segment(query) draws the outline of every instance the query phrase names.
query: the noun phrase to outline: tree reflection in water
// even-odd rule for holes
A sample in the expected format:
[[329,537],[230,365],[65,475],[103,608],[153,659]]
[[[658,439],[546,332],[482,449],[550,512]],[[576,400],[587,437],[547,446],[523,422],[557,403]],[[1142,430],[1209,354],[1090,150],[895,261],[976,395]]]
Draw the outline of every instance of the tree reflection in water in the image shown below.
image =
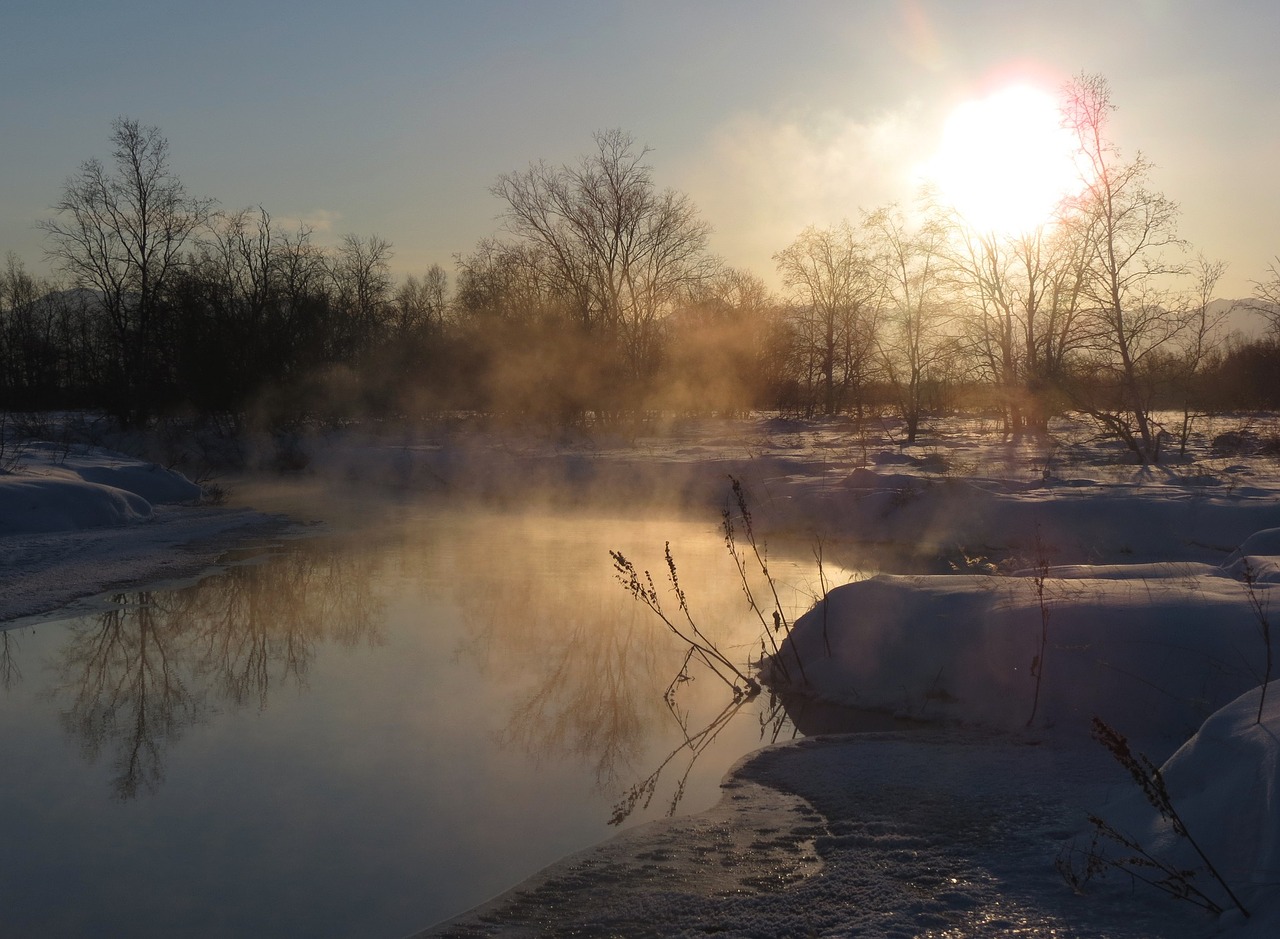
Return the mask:
[[468,628],[468,638],[458,652],[473,657],[481,669],[492,674],[509,669],[519,690],[502,737],[503,743],[520,746],[538,760],[572,757],[591,764],[598,787],[612,789],[621,773],[630,773],[637,754],[643,750],[654,725],[662,719],[660,699],[653,690],[661,685],[662,635],[602,591],[586,588],[570,591],[535,574],[506,572],[481,591],[464,591],[457,598]]
[[17,649],[17,643],[16,630],[0,630],[0,687],[7,691],[21,681],[22,675],[15,656]]
[[[493,570],[483,589],[469,589],[454,598],[463,611],[468,637],[458,650],[497,680],[502,676],[519,688],[501,739],[521,747],[541,762],[573,757],[591,765],[599,791],[618,795],[609,824],[616,825],[649,806],[661,787],[666,793],[659,802],[672,815],[683,798],[692,769],[741,710],[759,713],[761,743],[770,743],[793,730],[779,701],[770,696],[768,704],[743,696],[727,700],[724,687],[690,665],[687,651],[655,616],[616,587],[608,558],[594,541],[582,546],[568,538],[540,543],[537,548],[553,555],[566,576],[558,578],[516,567],[495,568],[492,557],[460,555],[458,562],[472,572]],[[698,601],[713,609],[709,622],[745,621],[740,590],[718,539],[706,541],[719,566],[693,566],[699,573]],[[745,662],[748,647],[734,646]]]
[[291,681],[302,687],[318,643],[382,642],[382,602],[371,590],[373,558],[318,542],[273,558],[270,563],[237,566],[176,591],[117,594],[109,609],[71,625],[69,639],[56,655],[57,682],[48,694],[70,700],[60,716],[64,729],[79,742],[84,757],[95,763],[106,750],[111,753],[114,792],[123,801],[157,789],[163,780],[165,755],[186,729],[202,720],[213,702],[267,707],[271,688]]
[[62,683],[55,692],[72,694],[72,705],[60,715],[65,729],[79,739],[83,756],[95,763],[105,747],[114,749],[112,783],[120,799],[134,798],[141,786],[154,791],[163,777],[163,748],[180,738],[182,730],[199,719],[203,705],[183,677],[181,646],[182,628],[177,621],[155,608],[151,592],[114,596],[114,606],[73,629],[69,643],[59,652]]
[[[294,543],[278,555],[234,567],[183,589],[119,595],[109,611],[71,623],[65,645],[55,655],[55,697],[66,729],[91,761],[109,760],[115,794],[126,800],[162,785],[167,754],[189,727],[228,707],[265,709],[283,688],[304,689],[323,645],[384,644],[389,628],[412,630],[411,645],[437,635],[435,621],[396,614],[388,625],[385,597],[414,599],[434,611],[432,593],[443,594],[463,621],[457,653],[477,666],[489,689],[458,706],[501,708],[499,741],[547,762],[570,759],[583,765],[610,802],[640,787],[627,814],[650,802],[673,809],[691,778],[699,788],[715,785],[689,773],[717,739],[754,737],[753,728],[724,729],[746,704],[726,705],[722,686],[683,664],[685,652],[656,618],[617,588],[606,548],[621,541],[648,542],[650,529],[629,521],[619,525],[594,517],[477,514],[473,506],[406,515],[371,539],[365,529],[345,541],[335,537]],[[649,525],[679,534],[690,551],[687,574],[702,620],[726,632],[714,638],[739,662],[755,652],[734,569],[718,536],[706,524],[655,519]],[[760,715],[762,743],[791,730],[782,712],[756,700],[748,711]],[[678,674],[679,705],[663,696]],[[450,635],[444,611],[439,636]]]

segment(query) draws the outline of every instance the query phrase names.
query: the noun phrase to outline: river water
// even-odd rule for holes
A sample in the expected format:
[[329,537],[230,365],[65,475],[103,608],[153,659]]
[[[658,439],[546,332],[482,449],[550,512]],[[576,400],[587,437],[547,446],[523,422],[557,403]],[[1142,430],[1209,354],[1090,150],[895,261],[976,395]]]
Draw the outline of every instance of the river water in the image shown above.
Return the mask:
[[[633,824],[714,805],[722,776],[741,756],[796,730],[764,696],[735,709],[730,688],[694,662],[675,685],[674,714],[663,695],[682,672],[686,648],[616,581],[610,549],[652,571],[667,611],[678,618],[678,602],[665,588],[664,543],[669,542],[694,620],[740,666],[760,653],[761,623],[748,606],[716,514],[560,509],[522,510],[417,497],[375,502],[315,492],[259,494],[265,507],[324,522],[310,536],[251,547],[199,581],[112,594],[93,613],[0,632],[0,906],[4,936],[402,936],[474,906],[557,859]],[[818,566],[799,544],[769,561],[788,618],[807,608],[821,585]],[[848,579],[828,565],[827,581]]]

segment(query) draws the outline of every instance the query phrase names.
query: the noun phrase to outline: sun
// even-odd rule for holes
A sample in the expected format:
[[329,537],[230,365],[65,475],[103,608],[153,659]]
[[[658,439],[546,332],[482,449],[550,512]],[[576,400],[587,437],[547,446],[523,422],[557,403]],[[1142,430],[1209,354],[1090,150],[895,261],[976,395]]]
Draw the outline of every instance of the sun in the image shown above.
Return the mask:
[[942,201],[956,211],[968,225],[982,233],[1011,236],[1027,233],[1049,222],[1062,198],[1078,193],[1084,184],[1073,134],[1062,127],[1058,100],[1047,91],[1025,84],[1016,84],[956,106],[945,122],[939,149],[924,171],[927,179],[935,185]]

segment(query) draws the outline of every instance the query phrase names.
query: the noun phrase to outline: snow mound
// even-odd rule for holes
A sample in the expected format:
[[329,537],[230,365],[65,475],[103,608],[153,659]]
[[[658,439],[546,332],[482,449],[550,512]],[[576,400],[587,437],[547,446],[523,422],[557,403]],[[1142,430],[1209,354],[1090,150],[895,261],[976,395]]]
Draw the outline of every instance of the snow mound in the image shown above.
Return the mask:
[[114,527],[153,519],[153,505],[198,502],[203,490],[178,472],[107,451],[60,456],[53,448],[36,446],[28,450],[16,471],[0,476],[0,535],[43,533]]
[[[836,588],[796,622],[780,652],[765,663],[762,677],[775,689],[833,703],[889,711],[902,716],[1013,730],[1026,726],[1084,736],[1095,714],[1145,739],[1163,739],[1171,746],[1186,739],[1211,713],[1257,683],[1267,654],[1248,586],[1226,569],[1199,563],[1150,563],[1134,565],[1080,565],[1011,574],[879,575]],[[1255,583],[1252,593],[1266,606],[1270,584]],[[1259,558],[1253,567],[1275,566],[1276,558]]]
[[1243,542],[1224,565],[1224,570],[1234,577],[1241,580],[1248,578],[1255,583],[1264,584],[1280,583],[1280,528],[1273,528],[1257,532]]
[[97,483],[56,478],[0,477],[0,534],[38,533],[79,530],[121,525],[147,520],[152,517],[152,506],[147,500],[133,493]]
[[[1216,712],[1160,769],[1173,805],[1189,833],[1251,914],[1237,936],[1271,937],[1280,934],[1280,724],[1280,682],[1270,684],[1259,721],[1260,687],[1245,693]],[[1159,815],[1136,789],[1097,813],[1112,827],[1133,838],[1154,855],[1181,869],[1194,870],[1204,866],[1188,842],[1173,831],[1171,823]],[[1229,911],[1234,904],[1206,872],[1199,872],[1193,883]]]

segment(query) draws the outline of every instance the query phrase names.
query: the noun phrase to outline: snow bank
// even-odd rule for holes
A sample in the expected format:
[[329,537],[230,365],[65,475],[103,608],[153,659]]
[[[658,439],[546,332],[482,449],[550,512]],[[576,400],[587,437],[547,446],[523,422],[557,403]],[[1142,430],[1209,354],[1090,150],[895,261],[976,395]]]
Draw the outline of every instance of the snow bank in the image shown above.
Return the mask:
[[1280,527],[1257,532],[1248,539],[1231,555],[1225,567],[1233,576],[1242,580],[1251,579],[1256,583],[1280,584]]
[[23,452],[22,461],[14,471],[0,476],[0,535],[73,531],[124,525],[153,519],[153,505],[198,502],[203,490],[177,472],[109,451],[95,450],[65,454],[51,445],[33,445]]
[[110,486],[61,478],[46,478],[0,477],[0,533],[7,534],[80,530],[120,525],[151,519],[152,505],[141,496]]
[[215,563],[226,550],[254,533],[282,530],[284,522],[246,509],[200,506],[201,488],[177,472],[101,448],[70,451],[51,444],[34,443],[23,449],[18,467],[0,475],[0,628],[21,617],[37,615],[121,585],[189,576]]
[[1009,550],[1029,552],[1038,534],[1058,563],[1153,559],[1201,561],[1216,551],[1219,557],[1263,526],[1280,527],[1280,504],[1271,488],[1253,487],[1220,492],[1206,489],[1196,478],[1134,476],[1129,482],[1082,478],[1025,479],[969,476],[928,477],[858,468],[845,476],[837,489],[820,494],[821,516],[833,529],[854,537],[862,536],[944,553],[959,547],[989,547],[994,554]]
[[1050,568],[1040,585],[1032,571],[1009,575],[881,575],[837,588],[797,622],[780,655],[766,666],[768,683],[834,703],[889,710],[902,715],[1012,729],[1032,723],[1038,728],[1085,734],[1095,714],[1133,734],[1184,739],[1214,710],[1257,684],[1266,653],[1246,586],[1225,570],[1201,564],[1148,564],[1136,566]]
[[[1216,712],[1160,769],[1173,805],[1191,835],[1252,916],[1234,934],[1243,937],[1275,937],[1280,932],[1280,732],[1280,681],[1270,684],[1259,722],[1260,687],[1247,692]],[[1145,847],[1150,853],[1182,870],[1198,870],[1193,883],[1228,911],[1234,906],[1224,890],[1210,878],[1190,844],[1135,789],[1095,812],[1111,826]],[[1229,912],[1224,916],[1231,923],[1239,918]]]

